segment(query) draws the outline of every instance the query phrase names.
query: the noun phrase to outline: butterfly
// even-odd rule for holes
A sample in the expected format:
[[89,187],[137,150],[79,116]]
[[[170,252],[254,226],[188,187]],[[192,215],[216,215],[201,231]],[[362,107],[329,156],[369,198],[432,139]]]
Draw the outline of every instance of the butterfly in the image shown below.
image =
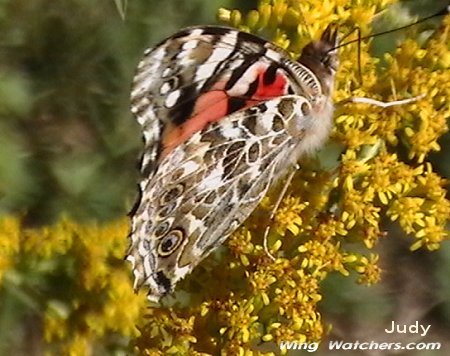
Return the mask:
[[329,25],[318,40],[308,43],[297,60],[292,60],[284,50],[257,36],[226,27],[208,26],[187,28],[173,35],[146,52],[136,71],[131,94],[131,110],[142,128],[144,139],[144,149],[140,166],[139,196],[131,213],[130,245],[126,258],[132,264],[135,291],[147,285],[149,299],[155,301],[173,292],[177,282],[183,278],[241,225],[257,206],[270,188],[293,167],[301,156],[316,149],[326,140],[332,125],[333,105],[330,97],[338,64],[337,50],[338,42],[336,25]]

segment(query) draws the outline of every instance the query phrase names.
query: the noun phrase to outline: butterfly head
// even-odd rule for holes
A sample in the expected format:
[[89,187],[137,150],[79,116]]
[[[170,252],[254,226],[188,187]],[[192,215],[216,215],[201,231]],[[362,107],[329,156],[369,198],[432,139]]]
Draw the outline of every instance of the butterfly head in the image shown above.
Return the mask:
[[337,32],[337,25],[333,24],[329,24],[319,40],[311,42],[305,46],[298,61],[313,71],[320,80],[324,89],[329,93],[332,88],[333,80],[339,64],[337,50],[339,43]]

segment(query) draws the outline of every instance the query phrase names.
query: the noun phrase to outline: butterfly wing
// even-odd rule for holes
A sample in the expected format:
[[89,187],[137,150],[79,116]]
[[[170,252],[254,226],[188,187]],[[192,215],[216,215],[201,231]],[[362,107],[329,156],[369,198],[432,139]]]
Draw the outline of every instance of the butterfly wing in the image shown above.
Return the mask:
[[[324,93],[321,81],[307,66],[292,61],[271,44],[259,38],[239,31],[217,27],[201,27],[182,31],[168,39],[149,52],[139,66],[132,94],[132,110],[143,127],[145,146],[141,170],[143,177],[139,185],[140,196],[132,213],[131,245],[127,257],[133,266],[136,290],[144,284],[150,286],[149,297],[155,300],[172,291],[176,283],[188,273],[244,221],[257,205],[268,189],[302,153],[314,148],[326,137],[331,125],[332,106],[328,95]],[[309,48],[306,60],[315,62],[316,48]],[[327,56],[331,53],[328,48],[322,52]]]
[[285,172],[287,167],[295,163],[299,155],[308,149],[308,137],[311,117],[306,114],[311,112],[308,100],[301,96],[289,95],[265,102],[230,115],[204,129],[176,148],[161,161],[152,180],[141,182],[142,198],[133,218],[131,235],[132,243],[128,258],[132,262],[135,275],[135,287],[139,288],[143,284],[150,285],[149,297],[156,299],[171,292],[176,282],[182,278],[238,227],[256,207],[274,181]]
[[144,154],[142,158],[141,171],[144,177],[150,177],[154,172],[159,158],[167,153],[194,133],[209,124],[240,109],[250,106],[262,101],[290,93],[300,94],[308,97],[310,88],[306,88],[296,79],[300,73],[308,70],[297,63],[289,60],[285,53],[270,43],[253,35],[224,27],[198,27],[184,30],[160,43],[153,50],[147,51],[144,58],[139,64],[134,80],[131,96],[132,111],[143,128],[145,144]]

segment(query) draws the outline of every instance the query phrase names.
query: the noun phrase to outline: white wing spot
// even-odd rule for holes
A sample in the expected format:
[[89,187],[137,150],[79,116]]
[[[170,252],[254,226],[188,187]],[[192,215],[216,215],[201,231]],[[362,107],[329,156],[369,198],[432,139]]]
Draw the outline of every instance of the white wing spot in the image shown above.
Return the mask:
[[194,231],[198,229],[198,230],[203,231],[205,228],[203,221],[198,219],[191,213],[187,213],[186,216],[187,221],[189,221],[188,225],[186,228],[186,232],[188,235],[193,233]]
[[193,161],[186,161],[181,167],[184,171],[184,175],[182,176],[185,176],[195,171],[199,168],[199,164]]
[[137,84],[135,88],[134,87],[131,93],[131,98],[133,98],[137,96],[145,90],[145,86],[144,88],[140,83],[138,84]]
[[137,67],[139,69],[141,69],[146,63],[146,61],[140,61]]
[[223,61],[228,58],[232,51],[232,49],[217,47],[219,48],[214,49],[214,50],[208,60],[209,63],[219,62]]
[[281,60],[280,53],[277,52],[271,49],[267,49],[265,56],[269,58],[274,61],[279,62]]
[[143,155],[141,166],[144,167],[148,165],[148,164],[152,159],[153,158],[149,155]]
[[[273,122],[273,115],[261,115],[257,123],[257,125],[261,127],[262,128],[262,132],[269,132],[272,130]],[[277,105],[273,105],[274,103],[270,100],[266,102],[267,110],[269,112],[277,112]],[[275,103],[278,104],[278,101]]]
[[[156,117],[153,109],[154,109],[152,105],[150,103],[143,113],[140,114],[142,115],[137,116],[137,120],[140,125],[143,126],[150,122],[155,120]],[[143,106],[142,105],[141,102],[138,106],[139,107]]]
[[185,275],[191,271],[192,267],[189,263],[188,265],[187,265],[183,267],[179,267],[175,270],[175,274],[174,278],[172,282],[173,283],[183,278],[184,278]]
[[172,108],[176,103],[180,95],[180,91],[178,90],[174,91],[173,91],[169,94],[168,95],[165,102],[165,106],[168,108]]
[[161,86],[160,90],[160,94],[162,95],[166,95],[171,89],[170,83],[166,82]]
[[218,47],[215,48],[206,62],[197,69],[195,76],[195,81],[203,80],[209,78],[214,72],[217,66],[223,61],[229,57],[233,50],[233,46],[236,44],[237,38],[237,31],[233,31],[222,37],[222,41],[228,43],[226,44],[231,44],[230,48]]
[[215,48],[208,60],[209,64],[210,63],[226,60],[231,53],[237,41],[237,36],[238,32],[236,31],[232,31],[224,35],[221,39],[221,41],[230,45],[230,48],[218,47]]
[[152,273],[152,269],[150,265],[150,260],[149,258],[145,258],[144,257],[143,262],[144,267],[145,275],[151,275]]
[[213,74],[216,68],[220,63],[221,62],[214,63],[206,62],[206,63],[199,66],[195,74],[195,77],[194,82],[198,82],[210,78]]
[[257,62],[249,67],[241,76],[237,82],[227,91],[230,96],[240,96],[244,93],[246,93],[248,89],[250,84],[254,82],[257,78],[259,73],[265,71],[269,65],[264,63]]
[[203,34],[203,30],[199,28],[194,30],[189,34],[188,38],[194,38],[199,36]]
[[147,243],[149,243],[144,240],[145,239],[142,239],[139,244],[138,246],[138,250],[140,255],[144,256],[149,252],[147,251],[149,250],[145,249],[144,244]]
[[196,63],[195,59],[191,58],[186,52],[180,52],[177,56],[177,57],[179,60],[178,64],[182,67],[188,67],[192,65],[195,65]]
[[152,85],[154,82],[154,77],[151,73],[153,72],[153,70],[151,71],[146,71],[138,75],[135,79],[137,82],[135,89],[132,94],[133,96],[137,94],[147,90],[151,91],[152,89]]
[[145,141],[146,142],[150,142],[154,140],[155,138],[155,134],[151,131],[144,131],[143,134]]
[[182,47],[182,50],[191,50],[197,47],[199,41],[197,40],[192,40],[185,42]]
[[161,61],[165,58],[166,54],[166,51],[164,47],[159,47],[153,54],[153,59],[157,61]]
[[242,133],[241,129],[237,127],[233,127],[231,122],[227,121],[224,121],[220,130],[221,134],[226,138],[231,139],[236,139],[240,137],[241,137]]
[[212,190],[217,188],[223,184],[222,176],[223,174],[223,168],[219,166],[212,170],[209,175],[204,178],[200,184],[199,184],[197,189],[200,191]]

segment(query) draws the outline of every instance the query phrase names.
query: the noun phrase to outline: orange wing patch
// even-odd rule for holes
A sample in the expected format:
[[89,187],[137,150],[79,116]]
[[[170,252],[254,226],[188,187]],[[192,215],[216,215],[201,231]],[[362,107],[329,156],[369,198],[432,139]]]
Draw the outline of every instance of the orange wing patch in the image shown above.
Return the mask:
[[[169,124],[165,127],[162,139],[162,151],[160,156],[160,160],[170,153],[173,149],[187,140],[195,133],[202,130],[211,123],[218,121],[231,113],[229,109],[229,103],[231,98],[236,98],[236,90],[232,90],[235,94],[231,97],[225,89],[227,81],[220,81],[215,84],[211,90],[199,96],[194,107],[192,116],[181,125]],[[267,79],[269,69],[266,64],[259,64],[252,69],[253,83],[257,82],[256,90],[252,93],[242,92],[242,99],[246,99],[243,104],[241,109],[255,105],[263,101],[287,94],[288,81],[284,73],[276,70],[269,82]],[[251,86],[247,85],[245,91]]]

